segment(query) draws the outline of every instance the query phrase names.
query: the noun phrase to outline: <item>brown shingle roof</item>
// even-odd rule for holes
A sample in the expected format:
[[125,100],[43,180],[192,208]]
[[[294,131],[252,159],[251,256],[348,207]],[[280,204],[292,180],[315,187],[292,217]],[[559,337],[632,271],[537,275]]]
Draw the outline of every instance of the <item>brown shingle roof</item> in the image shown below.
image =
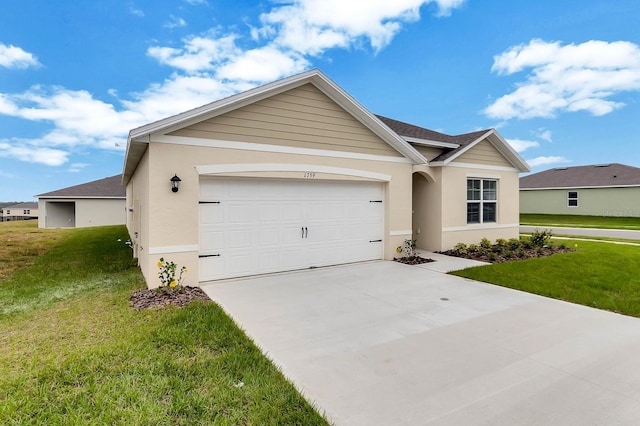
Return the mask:
[[610,164],[569,167],[561,167],[548,170],[526,176],[520,178],[520,189],[561,188],[600,187],[640,185],[640,168],[625,165],[617,163]]
[[396,133],[401,136],[460,145],[458,148],[444,148],[444,152],[432,160],[433,162],[444,161],[470,144],[489,131],[489,129],[481,130],[469,133],[457,135],[449,135],[424,128],[403,122],[379,115],[375,116],[384,123]]
[[38,198],[61,197],[65,197],[72,198],[76,197],[91,198],[125,198],[126,194],[126,188],[121,184],[122,175],[121,174],[86,183],[57,190],[50,192],[37,195]]
[[22,202],[24,203],[20,203],[9,206],[4,207],[4,210],[17,209],[37,209],[39,205],[35,202]]

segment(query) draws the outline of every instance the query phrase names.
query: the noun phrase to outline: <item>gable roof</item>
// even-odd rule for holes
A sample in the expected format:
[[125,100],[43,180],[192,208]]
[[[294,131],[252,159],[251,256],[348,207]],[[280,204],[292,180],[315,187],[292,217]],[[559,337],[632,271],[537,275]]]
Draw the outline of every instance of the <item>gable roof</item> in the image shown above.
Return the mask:
[[22,202],[24,203],[20,203],[9,206],[4,207],[4,211],[14,209],[37,209],[39,205],[35,202]]
[[376,116],[370,112],[317,68],[236,94],[231,96],[132,130],[129,133],[125,157],[122,182],[126,184],[130,179],[137,165],[145,151],[151,134],[156,133],[165,134],[201,121],[206,120],[306,84],[312,84],[401,154],[416,164],[426,164],[427,160],[404,139],[392,130]]
[[42,194],[36,195],[37,198],[120,198],[124,199],[126,196],[126,189],[122,184],[122,174],[113,176],[90,182],[69,187]]
[[520,189],[531,190],[539,189],[564,188],[607,187],[632,186],[640,186],[640,168],[625,165],[617,163],[610,164],[592,165],[569,167],[560,167],[536,173],[520,178]]
[[434,146],[443,148],[443,152],[428,163],[434,166],[447,164],[467,151],[480,142],[485,139],[489,140],[498,151],[517,169],[521,172],[527,172],[531,170],[526,163],[498,133],[495,129],[488,129],[457,135],[449,135],[417,126],[379,115],[377,117],[397,133],[402,136],[409,142],[418,144]]

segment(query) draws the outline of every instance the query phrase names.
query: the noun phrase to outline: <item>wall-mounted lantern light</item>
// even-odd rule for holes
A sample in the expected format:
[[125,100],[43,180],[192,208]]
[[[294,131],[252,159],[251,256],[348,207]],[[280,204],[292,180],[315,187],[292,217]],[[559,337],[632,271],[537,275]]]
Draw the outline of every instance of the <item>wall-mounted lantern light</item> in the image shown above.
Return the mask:
[[181,179],[176,174],[170,179],[171,185],[171,189],[173,193],[178,192]]

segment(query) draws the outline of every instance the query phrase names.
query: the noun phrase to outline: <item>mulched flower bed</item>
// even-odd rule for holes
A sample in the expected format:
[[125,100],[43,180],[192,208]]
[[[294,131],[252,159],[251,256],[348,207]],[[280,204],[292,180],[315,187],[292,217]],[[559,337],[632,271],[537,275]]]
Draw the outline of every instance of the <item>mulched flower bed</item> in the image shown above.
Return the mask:
[[137,310],[148,309],[159,309],[171,305],[182,307],[196,300],[212,301],[200,287],[180,286],[180,287],[168,288],[145,289],[134,291],[130,297],[130,303],[131,307]]
[[465,254],[454,249],[446,251],[438,252],[445,255],[475,260],[491,263],[500,263],[535,258],[547,257],[557,253],[574,252],[574,249],[563,246],[526,247],[525,247],[524,246],[513,250],[508,250],[504,249],[500,251],[493,249],[483,249],[481,248],[477,251],[468,250]]
[[434,262],[434,260],[429,258],[425,258],[418,256],[406,256],[408,257],[394,258],[394,261],[410,265],[415,265],[427,263]]

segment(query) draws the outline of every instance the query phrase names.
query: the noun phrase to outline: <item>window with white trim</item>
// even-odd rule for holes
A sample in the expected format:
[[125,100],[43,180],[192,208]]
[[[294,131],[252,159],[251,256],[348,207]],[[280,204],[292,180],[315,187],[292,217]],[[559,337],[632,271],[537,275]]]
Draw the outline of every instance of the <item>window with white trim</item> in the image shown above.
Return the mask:
[[578,192],[576,191],[568,191],[567,196],[567,202],[568,207],[578,207]]
[[30,214],[30,209],[25,209],[24,211],[23,209],[23,214],[28,215],[26,214]]
[[467,180],[467,224],[494,223],[497,221],[497,180],[493,179],[475,179],[471,178]]

